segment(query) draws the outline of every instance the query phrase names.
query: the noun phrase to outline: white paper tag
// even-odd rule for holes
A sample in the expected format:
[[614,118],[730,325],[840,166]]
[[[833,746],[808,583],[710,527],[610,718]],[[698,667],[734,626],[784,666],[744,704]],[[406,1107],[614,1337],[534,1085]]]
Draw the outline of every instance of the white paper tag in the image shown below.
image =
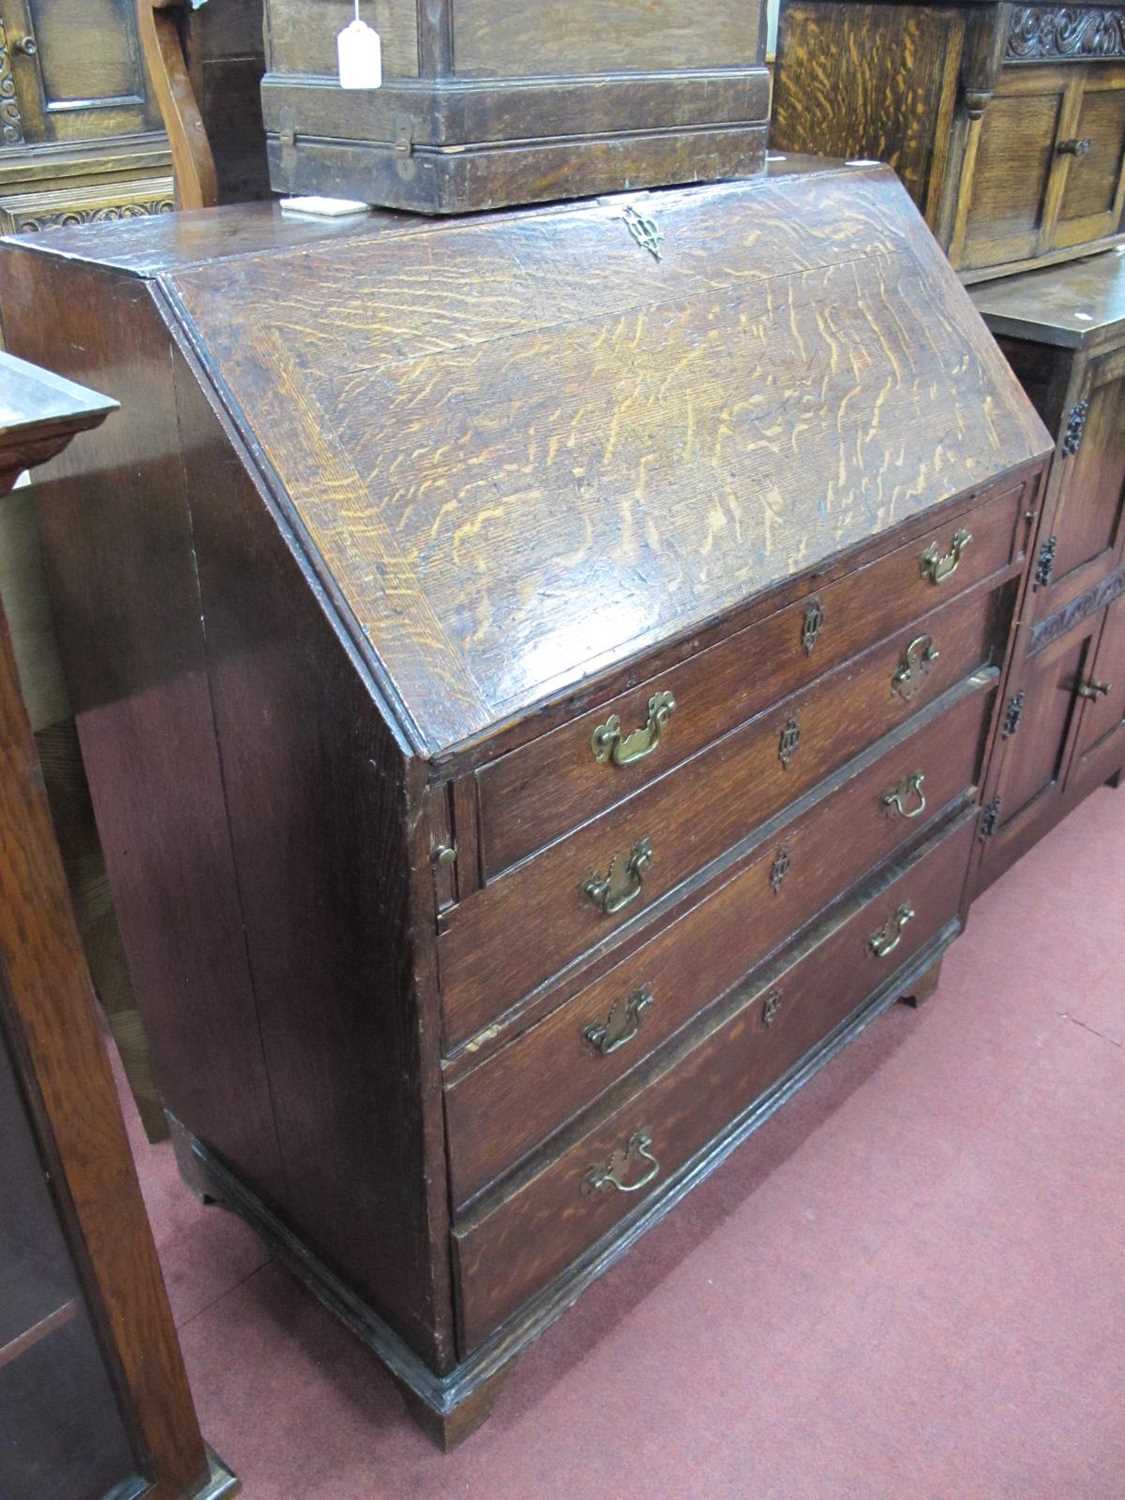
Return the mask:
[[370,90],[380,88],[383,83],[381,41],[378,33],[357,17],[337,35],[339,76],[340,86],[345,89]]

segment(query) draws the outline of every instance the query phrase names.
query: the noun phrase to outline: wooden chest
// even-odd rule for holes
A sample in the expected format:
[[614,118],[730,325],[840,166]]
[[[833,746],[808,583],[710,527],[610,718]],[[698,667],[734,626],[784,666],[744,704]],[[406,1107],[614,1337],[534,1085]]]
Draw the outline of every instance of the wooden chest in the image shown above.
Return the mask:
[[336,35],[355,15],[351,0],[266,0],[267,71],[262,90],[272,185],[278,192],[325,194],[432,214],[445,214],[677,183],[706,182],[754,173],[764,160],[769,101],[763,0],[519,0],[363,0],[359,14],[381,34],[385,82],[375,91],[343,91],[338,83]]
[[[124,409],[79,483],[64,467],[42,493],[41,516],[86,757],[126,939],[189,1176],[243,1212],[391,1366],[423,1418],[449,1443],[480,1421],[511,1358],[862,1025],[898,996],[924,993],[962,920],[980,780],[1050,439],[892,172],[788,162],[756,181],[434,224],[381,215],[357,229],[288,223],[268,210],[220,210],[150,226],[2,246],[0,272],[10,338],[114,392]],[[659,261],[629,230],[637,214],[662,237]],[[47,299],[69,309],[64,326],[35,315]]]
[[1091,791],[1109,779],[1118,782],[1125,763],[1125,256],[1113,252],[1076,264],[1039,271],[980,287],[972,296],[1057,442],[1038,533],[1029,555],[1030,581],[988,794],[988,838],[982,842],[978,887],[989,883]]
[[884,160],[894,165],[956,268],[969,282],[1084,254],[1114,242],[1121,232],[1125,197],[1125,5],[1099,2],[1075,7],[987,3],[858,3],[854,0],[782,0],[771,138],[780,149]]

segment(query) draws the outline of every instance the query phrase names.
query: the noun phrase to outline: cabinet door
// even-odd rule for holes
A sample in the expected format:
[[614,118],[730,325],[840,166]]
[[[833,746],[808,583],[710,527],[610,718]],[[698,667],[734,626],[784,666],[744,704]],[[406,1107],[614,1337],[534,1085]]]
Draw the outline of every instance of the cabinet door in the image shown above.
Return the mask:
[[[1080,726],[1074,777],[1080,779],[1086,766],[1097,758],[1100,768],[1106,755],[1115,763],[1109,770],[1125,762],[1125,658],[1125,594],[1105,611],[1104,623],[1089,675],[1083,684],[1084,704]],[[1109,742],[1116,737],[1119,742],[1118,750],[1114,753]]]
[[1028,849],[1064,812],[1063,797],[1083,700],[1077,692],[1091,665],[1101,619],[1084,623],[1017,665],[1001,715],[1001,737],[997,742],[998,776],[988,790],[992,795],[984,814],[983,884],[991,881]]
[[14,90],[4,111],[4,143],[73,143],[159,129],[159,113],[149,100],[132,0],[0,0],[0,16],[7,43],[7,65]]
[[1055,174],[1056,142],[1068,90],[1073,92],[1076,69],[1061,67],[1010,69],[1003,74],[980,123],[979,133],[971,136],[961,183],[963,223],[955,233],[951,258],[959,269],[971,270],[1034,257],[1039,251],[1041,232],[1050,212],[1050,191]]
[[1050,532],[1054,540],[1053,570],[1046,603],[1039,601],[1035,612],[1040,617],[1057,607],[1057,600],[1084,590],[1112,571],[1120,556],[1125,535],[1125,349],[1121,349],[1089,361],[1079,399],[1066,418],[1059,460],[1061,475]]
[[1083,86],[1074,108],[1064,112],[1056,152],[1064,178],[1056,223],[1050,237],[1051,247],[1066,248],[1114,234],[1120,225],[1125,194],[1125,65],[1091,65],[1083,71]]

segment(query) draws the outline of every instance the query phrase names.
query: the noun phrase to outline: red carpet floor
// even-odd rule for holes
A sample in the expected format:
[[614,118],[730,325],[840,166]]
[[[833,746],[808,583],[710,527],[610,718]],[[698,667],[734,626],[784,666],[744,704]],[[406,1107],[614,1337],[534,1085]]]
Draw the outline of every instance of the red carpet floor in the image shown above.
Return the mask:
[[178,1183],[168,1146],[148,1148],[129,1109],[143,1183],[206,1437],[242,1477],[247,1500],[349,1500],[439,1496],[529,1500],[654,1497],[904,1500],[1123,1500],[1125,1488],[1125,792],[1100,791],[979,902],[928,1009],[898,1007],[871,1028],[606,1277],[523,1358],[490,1423],[450,1458],[439,1455],[412,1425],[390,1380],[328,1315],[262,1253],[250,1231],[223,1210],[198,1207]]

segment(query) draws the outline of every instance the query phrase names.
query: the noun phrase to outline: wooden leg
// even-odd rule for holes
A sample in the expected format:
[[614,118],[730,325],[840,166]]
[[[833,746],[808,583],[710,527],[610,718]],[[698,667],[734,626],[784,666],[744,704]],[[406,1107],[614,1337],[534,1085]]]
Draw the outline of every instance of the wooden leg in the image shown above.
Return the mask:
[[504,1386],[515,1362],[511,1360],[486,1380],[477,1385],[447,1410],[439,1410],[404,1383],[397,1382],[412,1418],[442,1452],[450,1452],[482,1426],[491,1415],[496,1400]]
[[1120,768],[1106,780],[1105,785],[1110,788],[1116,789],[1120,788],[1125,780],[1125,768]]
[[468,1361],[444,1375],[434,1372],[301,1245],[281,1221],[169,1112],[169,1131],[180,1175],[188,1189],[203,1203],[216,1203],[241,1216],[256,1229],[275,1261],[301,1281],[379,1357],[403,1395],[412,1418],[442,1451],[449,1452],[486,1422],[523,1346],[509,1353],[509,1345],[486,1360]]
[[900,1002],[919,1008],[933,996],[940,982],[942,963],[939,959],[913,986],[911,992],[900,997]]

